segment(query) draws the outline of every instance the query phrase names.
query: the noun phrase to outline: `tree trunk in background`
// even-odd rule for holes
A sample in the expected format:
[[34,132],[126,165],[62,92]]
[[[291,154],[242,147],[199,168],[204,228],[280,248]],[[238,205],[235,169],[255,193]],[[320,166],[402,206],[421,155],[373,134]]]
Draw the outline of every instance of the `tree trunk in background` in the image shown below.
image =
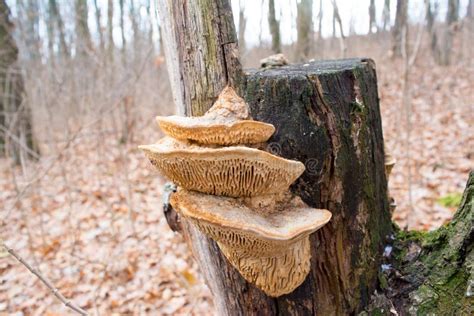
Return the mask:
[[149,45],[152,45],[153,49],[153,54],[155,51],[155,47],[153,39],[153,33],[154,35],[153,26],[153,20],[151,10],[151,0],[148,0],[146,4],[146,9],[148,21],[149,22],[148,25],[149,29],[148,30],[148,37]]
[[55,21],[56,25],[59,35],[59,39],[60,55],[66,58],[70,57],[70,52],[65,37],[64,25],[56,0],[49,0],[49,9],[51,14],[51,18]]
[[403,33],[407,26],[407,18],[408,0],[397,0],[396,15],[395,24],[392,33],[392,49],[394,57],[402,57],[402,47]]
[[459,0],[448,0],[448,8],[446,16],[446,23],[445,28],[443,34],[443,44],[440,48],[440,55],[439,64],[445,66],[451,64],[451,58],[453,42],[456,24],[458,22],[459,8]]
[[245,38],[246,22],[247,22],[245,17],[244,10],[245,12],[245,7],[243,6],[241,1],[239,1],[239,24],[238,37],[240,54],[242,55],[245,52],[246,48]]
[[436,62],[439,62],[439,58],[438,37],[437,33],[435,29],[435,22],[438,12],[438,2],[436,1],[433,6],[429,0],[425,0],[426,8],[426,25],[428,33],[430,37],[430,47],[432,55]]
[[[338,27],[339,25],[340,36],[339,40],[340,44],[341,57],[344,58],[346,54],[345,37],[343,29],[341,17],[340,17],[336,0],[332,0],[333,8],[333,22],[334,24],[337,20]],[[335,31],[333,29],[333,31],[335,35]],[[335,25],[332,26],[335,27]]]
[[466,18],[470,19],[474,17],[474,0],[469,0],[468,5],[467,3],[466,14]]
[[121,50],[122,54],[122,57],[125,61],[126,42],[125,36],[124,19],[124,0],[119,0],[120,12],[120,24],[121,34],[122,46]]
[[12,156],[17,165],[28,156],[37,157],[38,151],[32,133],[31,113],[24,100],[24,88],[22,75],[17,63],[18,55],[18,50],[14,41],[13,34],[13,25],[10,20],[10,11],[5,0],[0,0],[0,46],[2,50],[0,54],[0,153],[6,152]]
[[29,59],[37,59],[41,57],[41,48],[39,32],[39,6],[36,0],[27,0],[26,8],[23,6],[24,13],[26,17],[26,27],[25,42],[27,50],[27,55]]
[[386,31],[390,28],[390,0],[384,0],[384,6],[382,15],[383,25],[383,30]]
[[92,44],[91,37],[88,25],[88,11],[87,2],[82,0],[75,0],[75,21],[76,43],[76,53],[79,55],[84,55],[92,50]]
[[[202,272],[213,294],[218,315],[283,314],[306,315],[350,314],[359,311],[367,304],[376,286],[380,258],[386,238],[392,232],[387,198],[382,134],[374,66],[370,60],[354,60],[314,63],[306,67],[297,65],[278,69],[249,72],[245,86],[240,89],[250,105],[252,116],[256,119],[274,124],[278,131],[270,141],[281,145],[281,155],[288,158],[300,160],[306,163],[307,171],[292,187],[292,191],[313,207],[327,208],[333,212],[333,218],[329,224],[311,236],[312,252],[311,271],[305,282],[291,294],[276,298],[269,297],[245,280],[226,260],[215,243],[185,221],[183,225],[186,238],[200,264]],[[159,0],[158,8],[165,36],[165,49],[175,100],[179,108],[188,115],[201,115],[210,107],[222,88],[230,82],[235,86],[242,82],[237,53],[236,36],[229,2],[224,0],[216,1],[181,1]],[[212,70],[203,69],[201,65],[210,65]],[[195,54],[200,48],[206,50],[201,54]],[[185,31],[182,27],[183,23],[188,26]]]
[[323,2],[324,1],[320,0],[319,6],[318,21],[318,39],[321,40],[322,38],[322,28],[323,10]]
[[296,55],[298,60],[302,61],[308,59],[310,54],[312,31],[312,0],[301,0],[297,5],[297,32]]
[[375,0],[370,0],[369,13],[369,31],[368,33],[370,34],[377,31],[376,16]]
[[[276,19],[275,8],[274,0],[269,0],[269,14],[268,18],[269,28],[272,39],[272,51],[275,53],[281,53],[281,47],[280,28],[280,24],[278,20]],[[240,39],[239,41],[239,46],[240,44]]]
[[139,23],[137,21],[139,15],[137,13],[135,9],[134,0],[130,0],[129,11],[129,15],[132,27],[133,37],[133,42],[134,48],[138,47],[136,45],[140,42],[141,38],[139,27]]
[[94,0],[95,14],[96,22],[96,26],[99,37],[99,44],[101,52],[103,52],[105,47],[104,40],[103,31],[101,25],[101,12],[97,2],[97,0]]
[[109,58],[113,59],[113,51],[115,47],[113,36],[113,15],[114,9],[113,4],[113,0],[108,0],[107,9],[107,51],[108,49]]

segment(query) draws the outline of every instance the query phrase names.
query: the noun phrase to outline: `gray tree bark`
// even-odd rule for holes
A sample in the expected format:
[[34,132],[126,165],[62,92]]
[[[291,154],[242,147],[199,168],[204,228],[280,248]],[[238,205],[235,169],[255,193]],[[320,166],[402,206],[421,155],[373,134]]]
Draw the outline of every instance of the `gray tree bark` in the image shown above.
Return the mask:
[[[280,25],[278,20],[276,19],[275,8],[274,0],[269,0],[269,11],[268,20],[270,32],[272,39],[272,51],[275,53],[281,53],[281,46],[280,29]],[[239,43],[240,45],[240,41],[239,39]]]
[[297,59],[301,61],[306,60],[309,56],[311,47],[312,39],[312,0],[301,0],[297,5],[297,34],[296,53]]
[[75,16],[76,48],[77,54],[82,55],[86,54],[92,50],[92,44],[90,32],[88,25],[88,11],[87,2],[82,0],[75,0]]
[[407,20],[408,0],[397,0],[396,15],[395,24],[393,28],[392,35],[392,50],[395,57],[402,57],[403,42],[402,44],[403,38],[403,33],[405,29],[406,31],[407,25]]
[[13,25],[10,20],[10,10],[5,0],[0,0],[0,46],[2,49],[0,56],[0,153],[7,153],[13,157],[14,161],[18,164],[24,159],[31,157],[37,158],[39,152],[34,139],[33,134],[31,112],[24,101],[24,85],[21,70],[17,63],[18,57],[18,50],[13,37]]

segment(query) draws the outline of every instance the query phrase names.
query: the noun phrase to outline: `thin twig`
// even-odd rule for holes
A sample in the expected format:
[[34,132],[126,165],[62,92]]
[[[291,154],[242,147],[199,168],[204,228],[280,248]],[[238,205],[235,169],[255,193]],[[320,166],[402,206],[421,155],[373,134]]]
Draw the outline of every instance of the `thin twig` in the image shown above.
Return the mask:
[[7,251],[11,255],[18,261],[22,264],[32,273],[44,284],[50,289],[54,296],[60,300],[64,305],[77,313],[83,316],[87,316],[89,314],[85,310],[75,304],[71,301],[65,298],[54,285],[37,270],[35,269],[11,248],[4,243],[3,242],[3,246]]

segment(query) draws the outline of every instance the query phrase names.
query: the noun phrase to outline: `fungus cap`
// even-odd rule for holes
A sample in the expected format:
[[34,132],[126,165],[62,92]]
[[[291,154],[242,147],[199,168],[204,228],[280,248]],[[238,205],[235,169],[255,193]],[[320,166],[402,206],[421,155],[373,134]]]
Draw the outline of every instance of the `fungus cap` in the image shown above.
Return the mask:
[[[240,199],[207,195],[192,191],[180,190],[171,196],[171,204],[181,215],[188,219],[202,231],[217,242],[224,254],[248,281],[254,283],[269,295],[278,296],[291,292],[304,281],[310,269],[310,260],[309,235],[323,226],[331,219],[331,213],[326,210],[309,208],[299,197],[295,197],[288,193],[266,196],[262,211],[260,196],[255,203],[256,198]],[[270,212],[266,209],[269,203],[276,208]]]
[[219,148],[203,147],[188,143],[175,140],[169,137],[165,137],[156,144],[140,146],[154,166],[166,177],[183,188],[209,194],[237,197],[253,196],[278,192],[286,190],[303,172],[305,168],[302,162],[284,159],[261,150],[240,146],[235,146]]
[[275,127],[270,124],[251,120],[249,113],[248,106],[243,99],[238,96],[232,88],[226,87],[221,93],[212,107],[202,117],[158,116],[156,119],[161,129],[168,135],[179,140],[191,140],[203,145],[225,145],[250,144],[266,142],[275,131]]

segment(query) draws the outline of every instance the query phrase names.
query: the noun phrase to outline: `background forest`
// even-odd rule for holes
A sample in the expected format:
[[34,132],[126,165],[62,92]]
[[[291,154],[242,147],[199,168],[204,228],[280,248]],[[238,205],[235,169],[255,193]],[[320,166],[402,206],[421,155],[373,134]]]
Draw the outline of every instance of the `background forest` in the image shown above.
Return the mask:
[[[161,209],[161,193],[165,182],[151,167],[136,145],[154,142],[162,136],[154,122],[154,116],[173,114],[175,110],[169,86],[155,6],[152,0],[39,0],[0,0],[0,238],[55,284],[64,295],[94,314],[210,314],[213,309],[211,297],[181,236],[169,230]],[[248,0],[232,2],[239,40],[241,60],[246,68],[259,67],[261,59],[282,51],[290,63],[353,57],[371,57],[376,63],[385,145],[397,161],[388,186],[397,206],[392,217],[402,229],[432,230],[449,221],[457,207],[469,172],[474,166],[474,5],[472,0],[377,0],[357,1],[329,0]],[[11,257],[0,258],[0,315],[63,315],[69,312],[38,279]]]

